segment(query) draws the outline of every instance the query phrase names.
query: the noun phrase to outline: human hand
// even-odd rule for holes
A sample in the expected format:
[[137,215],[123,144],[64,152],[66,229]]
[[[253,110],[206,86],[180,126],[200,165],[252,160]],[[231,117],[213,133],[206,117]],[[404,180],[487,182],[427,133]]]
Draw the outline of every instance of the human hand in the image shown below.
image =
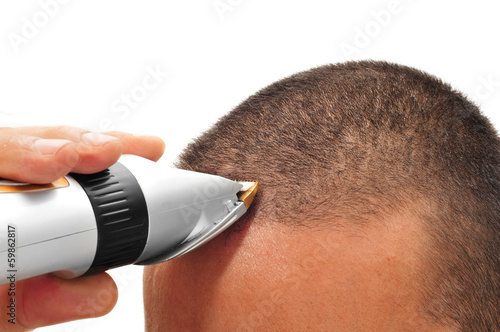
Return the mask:
[[[21,128],[0,128],[0,177],[22,182],[35,183],[48,183],[54,181],[70,172],[85,173],[96,173],[114,164],[122,154],[135,154],[155,161],[160,158],[164,150],[164,142],[157,137],[143,136],[135,136],[120,132],[108,132],[104,135],[93,133],[74,127],[23,127]],[[84,318],[98,317],[107,314],[114,306],[117,300],[117,288],[111,277],[105,273],[68,280],[62,279],[49,275],[41,276],[17,282],[15,291],[16,295],[15,325],[9,322],[9,285],[0,286],[0,306],[1,310],[0,331],[28,331],[36,328]]]

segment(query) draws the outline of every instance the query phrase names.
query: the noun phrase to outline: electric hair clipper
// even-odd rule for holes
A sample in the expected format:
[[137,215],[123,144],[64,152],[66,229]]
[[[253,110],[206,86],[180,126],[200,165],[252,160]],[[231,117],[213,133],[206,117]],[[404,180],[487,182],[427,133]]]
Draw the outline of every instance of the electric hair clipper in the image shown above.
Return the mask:
[[149,265],[178,257],[202,245],[226,229],[246,212],[252,202],[258,187],[258,182],[236,182],[217,176],[165,167],[140,157],[125,155],[116,164],[101,172],[93,174],[70,174],[48,185],[37,185],[0,180],[0,268],[7,278],[0,278],[2,284],[48,273],[52,273],[63,278],[72,278],[129,264]]

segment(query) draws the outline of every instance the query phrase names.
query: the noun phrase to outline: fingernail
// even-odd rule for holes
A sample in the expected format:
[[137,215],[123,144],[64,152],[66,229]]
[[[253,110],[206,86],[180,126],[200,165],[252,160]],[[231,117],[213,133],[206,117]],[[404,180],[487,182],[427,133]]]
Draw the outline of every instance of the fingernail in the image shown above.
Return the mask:
[[112,136],[96,133],[86,133],[82,135],[82,141],[93,146],[98,147],[103,145],[109,142],[114,140],[118,140],[117,138]]
[[52,155],[56,153],[64,146],[73,142],[69,140],[59,139],[37,139],[32,145],[33,148],[41,154],[46,155]]

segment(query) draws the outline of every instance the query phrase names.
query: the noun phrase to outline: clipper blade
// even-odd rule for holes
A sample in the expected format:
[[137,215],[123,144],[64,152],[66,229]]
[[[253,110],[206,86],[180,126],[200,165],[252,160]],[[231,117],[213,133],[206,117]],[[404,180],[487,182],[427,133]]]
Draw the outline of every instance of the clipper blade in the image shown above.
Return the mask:
[[248,210],[253,201],[258,189],[259,183],[258,181],[252,182],[240,181],[239,183],[243,185],[243,186],[240,190],[237,195],[240,201],[242,201],[245,205]]

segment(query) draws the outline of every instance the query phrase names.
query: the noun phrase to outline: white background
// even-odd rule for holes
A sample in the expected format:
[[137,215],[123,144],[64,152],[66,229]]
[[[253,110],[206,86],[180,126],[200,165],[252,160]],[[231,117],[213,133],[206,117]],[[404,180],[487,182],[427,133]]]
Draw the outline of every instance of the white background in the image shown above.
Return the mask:
[[[185,145],[248,96],[272,82],[296,72],[320,65],[359,59],[381,59],[416,67],[439,76],[479,104],[484,112],[500,129],[500,49],[499,44],[500,18],[494,1],[366,0],[361,1],[221,0],[161,1],[26,0],[0,2],[0,126],[39,125],[73,125],[97,131],[109,128],[140,134],[157,135],[165,140],[168,148],[162,162],[171,163]],[[115,310],[106,317],[43,328],[38,331],[142,331],[144,322],[142,304],[142,268],[133,266],[112,271],[120,291],[120,298]],[[148,76],[153,71],[159,72],[155,80]]]

